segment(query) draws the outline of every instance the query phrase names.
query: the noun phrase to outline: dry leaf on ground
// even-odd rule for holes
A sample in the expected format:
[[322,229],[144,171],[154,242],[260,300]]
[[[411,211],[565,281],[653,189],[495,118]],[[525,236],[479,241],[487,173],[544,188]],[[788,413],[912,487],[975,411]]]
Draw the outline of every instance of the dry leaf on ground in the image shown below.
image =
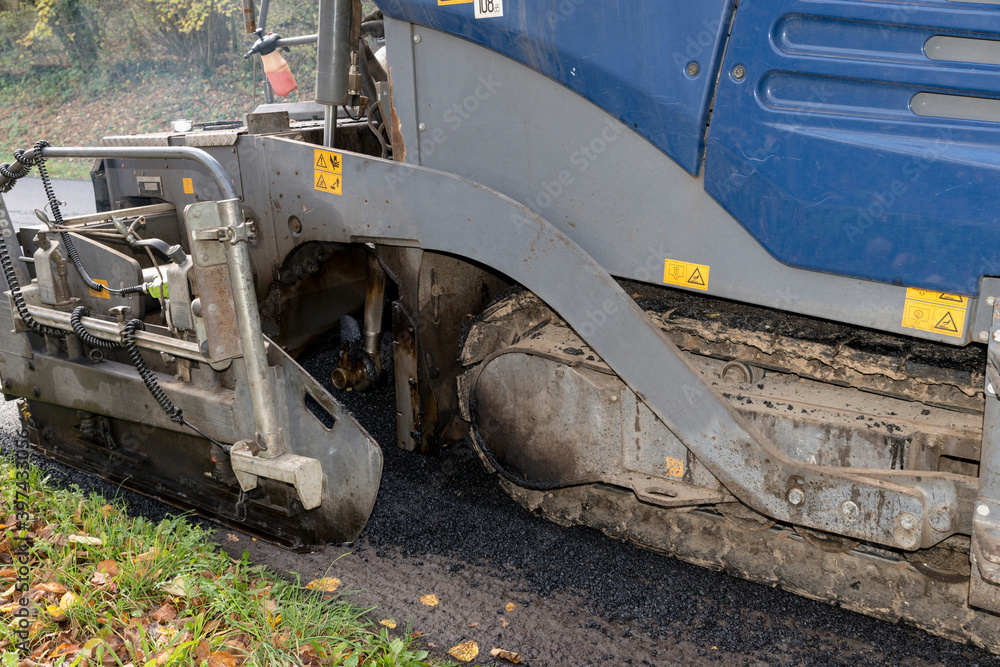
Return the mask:
[[516,604],[512,602],[506,604],[505,609],[508,613],[512,611],[516,608]]
[[100,538],[84,535],[71,535],[67,538],[69,543],[79,544],[91,546],[102,546],[103,542]]
[[478,622],[473,622],[468,624],[468,627],[473,628],[480,626]]
[[45,582],[34,585],[33,588],[49,593],[57,594],[61,596],[67,592],[67,588],[59,582],[53,582]]
[[510,624],[505,618],[501,617],[500,616],[500,621],[503,628],[509,628]]
[[471,640],[457,645],[449,649],[448,654],[463,662],[469,662],[478,656],[479,650],[478,644],[475,641]]
[[236,667],[238,661],[236,657],[227,652],[214,652],[210,654],[208,662],[208,667]]
[[426,606],[436,606],[440,603],[438,597],[434,594],[430,594],[419,597],[419,601]]
[[165,604],[158,608],[150,615],[152,619],[158,623],[162,623],[173,620],[177,617],[177,611],[171,604]]
[[240,542],[239,537],[234,534],[230,533],[229,532],[226,536],[226,540],[229,542]]
[[311,581],[306,585],[306,589],[324,592],[335,592],[342,582],[338,578],[332,577],[323,578]]
[[68,609],[78,603],[78,599],[76,595],[70,591],[67,591],[61,598],[59,604],[59,608],[64,611]]
[[391,619],[380,619],[380,624],[390,629],[394,629],[397,627],[397,623]]
[[520,653],[498,648],[493,648],[489,654],[495,658],[500,658],[519,665],[521,662]]
[[105,573],[109,577],[116,577],[119,571],[119,568],[116,562],[112,560],[106,560],[100,562],[97,567],[97,571]]

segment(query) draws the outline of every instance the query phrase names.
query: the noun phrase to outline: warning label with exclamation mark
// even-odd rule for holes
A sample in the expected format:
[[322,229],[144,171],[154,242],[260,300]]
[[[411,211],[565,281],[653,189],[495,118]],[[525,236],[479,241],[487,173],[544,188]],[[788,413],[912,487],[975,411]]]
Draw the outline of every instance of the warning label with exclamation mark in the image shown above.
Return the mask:
[[314,189],[338,195],[342,195],[342,154],[320,149],[315,149],[313,161],[314,173]]
[[911,288],[907,289],[902,322],[902,327],[958,338],[963,336],[968,305],[968,297]]

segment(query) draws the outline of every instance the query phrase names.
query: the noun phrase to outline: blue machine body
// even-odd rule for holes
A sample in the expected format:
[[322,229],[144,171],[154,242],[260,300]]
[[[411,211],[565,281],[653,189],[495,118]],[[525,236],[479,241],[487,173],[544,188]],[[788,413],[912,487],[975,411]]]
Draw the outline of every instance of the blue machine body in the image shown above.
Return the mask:
[[[794,267],[844,276],[976,296],[982,275],[1000,275],[1000,216],[996,203],[1000,173],[1000,44],[1000,12],[995,5],[937,0],[898,2],[791,0],[743,0],[734,14],[732,0],[632,0],[628,2],[506,0],[503,18],[474,19],[472,3],[438,4],[439,0],[379,0],[386,15],[462,37],[526,65],[577,92],[632,128],[694,176],[704,168],[704,188],[779,261]],[[951,38],[941,51],[932,39]],[[975,53],[971,63],[955,53]]]

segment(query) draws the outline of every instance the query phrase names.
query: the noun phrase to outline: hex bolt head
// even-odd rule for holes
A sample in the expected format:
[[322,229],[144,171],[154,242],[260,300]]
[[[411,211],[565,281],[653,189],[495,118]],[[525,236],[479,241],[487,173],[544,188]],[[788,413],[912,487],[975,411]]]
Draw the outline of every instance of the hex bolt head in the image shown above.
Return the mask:
[[986,298],[986,303],[991,306],[995,304],[995,297],[991,296],[990,296]]
[[414,35],[413,40],[416,43],[420,43],[421,41],[421,36],[419,35]]
[[799,506],[803,504],[805,499],[804,493],[802,489],[796,488],[792,488],[788,493],[787,498],[788,502],[794,506]]
[[917,525],[917,521],[915,517],[911,514],[907,513],[902,513],[899,518],[900,522],[900,526],[905,530],[910,531],[915,529]]
[[420,123],[418,126],[418,130],[421,131],[425,131],[426,129],[426,124],[424,123]]
[[693,61],[688,64],[686,68],[686,72],[689,76],[694,77],[698,76],[700,72],[700,66],[698,62]]
[[857,504],[850,500],[845,500],[840,507],[840,511],[843,517],[848,520],[854,520],[859,516],[860,510]]
[[990,515],[990,509],[987,505],[983,504],[979,504],[976,509],[977,514],[982,517],[986,517]]
[[984,331],[980,332],[979,331],[978,337],[980,341],[984,342],[988,342],[989,338],[989,336],[988,332]]
[[744,79],[746,75],[746,68],[742,65],[736,65],[732,71],[732,75],[735,80],[740,81]]

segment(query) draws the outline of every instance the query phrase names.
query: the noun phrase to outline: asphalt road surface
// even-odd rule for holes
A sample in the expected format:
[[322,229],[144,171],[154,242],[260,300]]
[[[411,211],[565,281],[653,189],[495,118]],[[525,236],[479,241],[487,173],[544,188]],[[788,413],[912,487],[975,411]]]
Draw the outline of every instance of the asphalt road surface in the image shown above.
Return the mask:
[[[386,443],[383,482],[374,512],[361,538],[350,545],[335,545],[315,554],[295,555],[223,527],[215,534],[220,545],[235,556],[246,550],[252,559],[308,581],[321,576],[338,576],[357,605],[379,607],[372,616],[398,622],[395,632],[418,631],[436,653],[473,638],[482,650],[476,664],[511,664],[488,658],[491,647],[517,651],[529,665],[1000,665],[1000,661],[981,650],[938,639],[914,629],[887,623],[614,542],[589,529],[564,529],[534,516],[506,498],[467,445],[461,444],[434,458],[395,449],[392,384],[384,381],[368,395],[338,395],[379,442]],[[123,499],[134,513],[156,519],[171,511],[160,503],[117,488],[80,473],[42,462],[57,481]],[[302,357],[303,365],[327,385],[336,341],[327,339]],[[33,195],[26,181],[6,197],[14,220],[33,220],[32,210],[45,202],[20,200]],[[85,213],[89,187],[56,184],[67,215]],[[0,405],[0,445],[8,451],[18,431],[14,404]],[[420,604],[419,597],[433,592],[441,602],[433,608]]]

